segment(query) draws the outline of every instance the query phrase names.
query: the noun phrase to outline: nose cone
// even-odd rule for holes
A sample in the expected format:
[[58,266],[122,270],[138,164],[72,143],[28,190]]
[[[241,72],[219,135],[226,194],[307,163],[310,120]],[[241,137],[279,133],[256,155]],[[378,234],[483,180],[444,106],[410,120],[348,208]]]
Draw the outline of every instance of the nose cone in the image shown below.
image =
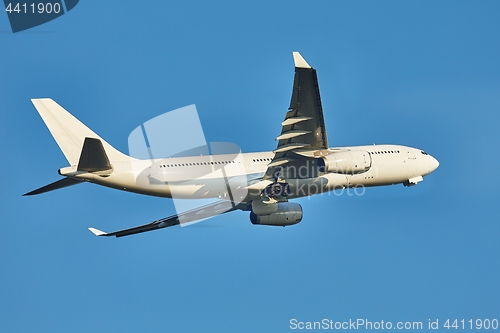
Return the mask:
[[431,160],[430,165],[430,172],[432,172],[438,168],[439,164],[438,160],[435,158],[431,156],[430,157]]

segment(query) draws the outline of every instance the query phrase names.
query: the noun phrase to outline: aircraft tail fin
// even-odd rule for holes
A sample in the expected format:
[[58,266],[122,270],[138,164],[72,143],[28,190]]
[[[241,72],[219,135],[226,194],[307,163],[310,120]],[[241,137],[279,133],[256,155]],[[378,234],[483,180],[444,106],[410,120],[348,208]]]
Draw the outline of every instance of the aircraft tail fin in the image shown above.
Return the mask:
[[[103,149],[111,162],[124,161],[130,160],[128,156],[118,151],[95,133],[53,100],[49,98],[44,98],[40,99],[31,99],[32,102],[57,143],[70,164],[75,166],[79,164],[82,151],[86,138],[95,139],[100,140],[102,149]],[[92,147],[96,147],[95,143],[91,143]]]

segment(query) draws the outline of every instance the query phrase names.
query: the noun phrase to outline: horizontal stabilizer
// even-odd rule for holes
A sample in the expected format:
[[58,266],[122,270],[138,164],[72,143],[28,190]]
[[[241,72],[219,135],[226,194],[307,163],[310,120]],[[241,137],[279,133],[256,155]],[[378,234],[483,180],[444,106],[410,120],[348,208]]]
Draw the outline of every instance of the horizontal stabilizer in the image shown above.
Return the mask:
[[25,194],[22,196],[26,196],[35,195],[51,191],[70,186],[78,184],[84,182],[81,180],[70,178],[64,178],[62,179],[57,181]]
[[80,171],[95,172],[107,170],[111,170],[111,165],[103,146],[103,145],[100,139],[86,137],[83,146],[78,165],[77,170]]

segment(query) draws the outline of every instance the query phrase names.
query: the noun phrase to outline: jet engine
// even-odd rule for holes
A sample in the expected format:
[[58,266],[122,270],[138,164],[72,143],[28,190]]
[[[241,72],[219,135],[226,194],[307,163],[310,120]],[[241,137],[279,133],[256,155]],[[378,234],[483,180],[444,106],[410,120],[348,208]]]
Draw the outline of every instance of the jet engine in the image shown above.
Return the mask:
[[320,168],[320,170],[327,173],[332,172],[332,173],[351,174],[359,173],[367,171],[371,166],[371,156],[365,151],[347,150],[349,151],[343,151],[335,152],[331,154],[324,156],[319,160],[323,162]]
[[278,202],[273,205],[277,205],[277,210],[271,214],[263,215],[257,215],[252,211],[250,214],[250,219],[252,224],[276,226],[286,226],[295,224],[299,223],[302,219],[303,213],[302,208],[299,204],[295,203],[287,202]]

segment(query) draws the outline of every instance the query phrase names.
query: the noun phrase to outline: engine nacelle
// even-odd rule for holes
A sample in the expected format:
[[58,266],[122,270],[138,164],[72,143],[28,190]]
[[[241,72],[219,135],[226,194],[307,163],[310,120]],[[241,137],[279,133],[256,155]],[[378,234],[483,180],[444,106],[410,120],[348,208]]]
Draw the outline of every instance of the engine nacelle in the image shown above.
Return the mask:
[[333,153],[320,158],[324,165],[322,166],[323,170],[322,171],[327,173],[331,172],[335,173],[348,174],[352,174],[364,172],[371,168],[371,157],[366,151],[356,150],[350,150],[348,151],[341,151]]
[[250,219],[253,224],[276,226],[286,226],[295,224],[299,223],[302,219],[303,213],[302,208],[300,204],[288,202],[278,202],[273,205],[277,205],[277,210],[271,214],[265,215],[257,215],[252,211],[250,214]]

